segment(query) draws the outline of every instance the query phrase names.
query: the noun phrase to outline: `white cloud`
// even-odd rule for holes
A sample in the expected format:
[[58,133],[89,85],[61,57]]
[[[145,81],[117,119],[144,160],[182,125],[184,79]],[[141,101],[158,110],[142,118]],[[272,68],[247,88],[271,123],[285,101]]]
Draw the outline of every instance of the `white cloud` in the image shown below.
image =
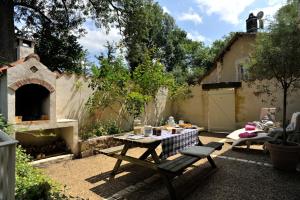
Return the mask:
[[267,2],[269,6],[273,6],[277,4],[282,4],[286,3],[286,0],[268,0],[268,2]]
[[89,24],[88,25],[86,24],[84,28],[86,29],[87,33],[85,36],[79,39],[79,43],[86,49],[88,50],[90,54],[97,55],[98,55],[106,50],[105,46],[103,46],[107,44],[107,41],[112,42],[119,42],[121,38],[120,34],[119,29],[115,28],[111,28],[111,29],[107,35],[105,28],[97,28],[93,25]]
[[195,23],[195,24],[199,24],[202,23],[202,17],[196,13],[193,9],[189,9],[189,11],[185,13],[184,13],[178,17],[178,20],[183,21],[191,21]]
[[162,8],[165,13],[171,14],[170,10],[166,7],[164,5]]
[[286,0],[268,0],[268,7],[258,8],[253,11],[250,12],[252,12],[256,15],[259,11],[263,11],[264,12],[264,16],[263,18],[265,25],[263,26],[267,27],[268,26],[270,21],[274,19],[274,16],[279,9],[280,8],[284,5],[286,4]]
[[254,13],[255,14],[260,11],[263,11],[264,13],[264,18],[272,18],[278,10],[281,7],[286,4],[286,0],[268,0],[268,5],[267,7],[259,8],[258,8],[253,11]]
[[205,41],[209,41],[210,40],[206,38],[206,37],[202,35],[198,32],[191,32],[193,33],[189,32],[187,34],[187,38],[192,39],[190,40],[205,42]]
[[[235,25],[239,24],[239,17],[244,10],[252,4],[256,0],[195,0],[198,5],[198,7],[208,14],[208,15],[215,14],[219,15],[221,20]],[[275,0],[269,0],[270,2]]]

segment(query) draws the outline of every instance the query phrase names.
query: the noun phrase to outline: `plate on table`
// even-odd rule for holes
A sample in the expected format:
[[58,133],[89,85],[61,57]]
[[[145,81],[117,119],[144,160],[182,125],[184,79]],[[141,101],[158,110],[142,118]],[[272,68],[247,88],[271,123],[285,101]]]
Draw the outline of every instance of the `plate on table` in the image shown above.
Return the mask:
[[135,140],[142,139],[145,137],[141,135],[130,135],[126,138],[129,139]]

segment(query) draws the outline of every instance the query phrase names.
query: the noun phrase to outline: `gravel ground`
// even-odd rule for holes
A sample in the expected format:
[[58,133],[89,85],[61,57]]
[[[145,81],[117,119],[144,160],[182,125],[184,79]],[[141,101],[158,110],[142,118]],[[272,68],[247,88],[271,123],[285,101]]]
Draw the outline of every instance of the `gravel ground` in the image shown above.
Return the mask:
[[[300,172],[289,173],[276,170],[269,166],[265,166],[254,162],[270,163],[269,155],[263,153],[261,145],[255,145],[251,146],[251,150],[247,150],[242,147],[233,151],[230,148],[230,144],[225,143],[223,149],[215,154],[220,156],[215,158],[218,169],[213,171],[205,159],[199,161],[193,166],[183,175],[173,181],[175,187],[178,194],[184,199],[227,200],[227,199],[246,200],[264,199],[267,200],[300,200]],[[168,192],[161,180],[152,170],[126,163],[121,167],[122,172],[116,176],[112,181],[108,179],[109,172],[113,167],[116,160],[112,158],[102,155],[98,155],[87,158],[61,162],[44,166],[42,170],[52,178],[63,185],[67,186],[67,193],[87,199],[92,200],[107,199],[117,194],[121,195],[122,199],[145,200],[168,199]],[[219,141],[223,139],[224,135],[206,134],[200,136],[202,142]],[[129,151],[130,155],[141,155],[145,150],[137,148]]]

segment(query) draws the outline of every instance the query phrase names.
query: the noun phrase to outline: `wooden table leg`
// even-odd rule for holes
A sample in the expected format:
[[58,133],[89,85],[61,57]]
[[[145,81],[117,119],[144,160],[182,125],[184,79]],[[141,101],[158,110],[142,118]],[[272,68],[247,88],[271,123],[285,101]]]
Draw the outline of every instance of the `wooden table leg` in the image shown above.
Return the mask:
[[[114,177],[117,173],[122,161],[122,159],[118,159],[116,162],[116,163],[111,173],[111,177]],[[123,150],[122,150],[120,155],[125,156],[129,148],[129,145],[125,144]]]
[[176,200],[177,198],[176,192],[172,184],[172,178],[167,176],[166,174],[162,173],[160,173],[161,177],[162,177],[164,182],[166,186],[168,191],[171,198],[171,200]]
[[157,164],[161,163],[161,161],[155,150],[155,148],[151,153],[151,155],[155,163]]
[[[139,158],[140,160],[144,160],[148,158],[147,157],[151,154],[152,156],[152,154],[160,143],[156,143],[158,144],[155,144],[147,149]],[[155,154],[157,155],[156,152]]]
[[249,150],[251,145],[251,141],[246,141],[247,149],[248,150]]
[[212,168],[216,168],[217,167],[215,163],[211,157],[212,156],[207,156],[207,158],[212,167]]

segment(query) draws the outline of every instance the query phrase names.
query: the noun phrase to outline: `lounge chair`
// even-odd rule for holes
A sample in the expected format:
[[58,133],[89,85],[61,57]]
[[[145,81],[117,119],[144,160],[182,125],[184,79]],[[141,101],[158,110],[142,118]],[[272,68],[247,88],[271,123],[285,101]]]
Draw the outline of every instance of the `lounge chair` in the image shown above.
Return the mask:
[[269,141],[273,140],[273,138],[267,135],[269,134],[260,129],[255,129],[257,130],[251,131],[257,133],[257,136],[249,138],[240,138],[239,135],[240,133],[244,133],[245,131],[244,127],[243,129],[239,129],[233,132],[226,137],[234,141],[232,145],[232,148],[239,145],[246,144],[248,149],[249,149],[252,142],[262,142]]
[[[289,124],[286,128],[287,136],[287,141],[292,142],[300,143],[300,112],[297,112],[293,113],[291,120]],[[281,138],[283,133],[283,128],[276,128],[269,131],[269,136],[275,139]]]
[[[246,143],[248,149],[249,148],[250,148],[251,143],[255,141],[256,142],[264,142],[269,141],[276,140],[282,137],[283,132],[283,128],[271,128],[270,130],[266,131],[256,128],[258,129],[252,131],[257,133],[257,137],[247,138],[240,138],[239,135],[240,133],[245,132],[245,129],[240,129],[233,132],[226,137],[229,138],[233,140],[234,141],[232,145],[232,147],[233,147]],[[293,114],[290,122],[286,129],[287,131],[288,138],[287,139],[288,141],[293,142],[300,143],[300,112],[295,112]]]
[[[247,145],[247,149],[249,149],[252,142],[261,142],[270,141],[274,139],[269,135],[268,131],[269,127],[273,125],[275,120],[275,116],[276,108],[262,108],[261,111],[260,117],[260,121],[258,122],[259,121],[253,122],[257,125],[255,129],[255,130],[250,131],[246,131],[245,128],[239,129],[227,135],[227,139],[228,138],[233,140],[232,148],[239,145],[245,144]],[[239,135],[245,132],[255,133],[258,135],[254,137],[244,138],[240,138]]]

